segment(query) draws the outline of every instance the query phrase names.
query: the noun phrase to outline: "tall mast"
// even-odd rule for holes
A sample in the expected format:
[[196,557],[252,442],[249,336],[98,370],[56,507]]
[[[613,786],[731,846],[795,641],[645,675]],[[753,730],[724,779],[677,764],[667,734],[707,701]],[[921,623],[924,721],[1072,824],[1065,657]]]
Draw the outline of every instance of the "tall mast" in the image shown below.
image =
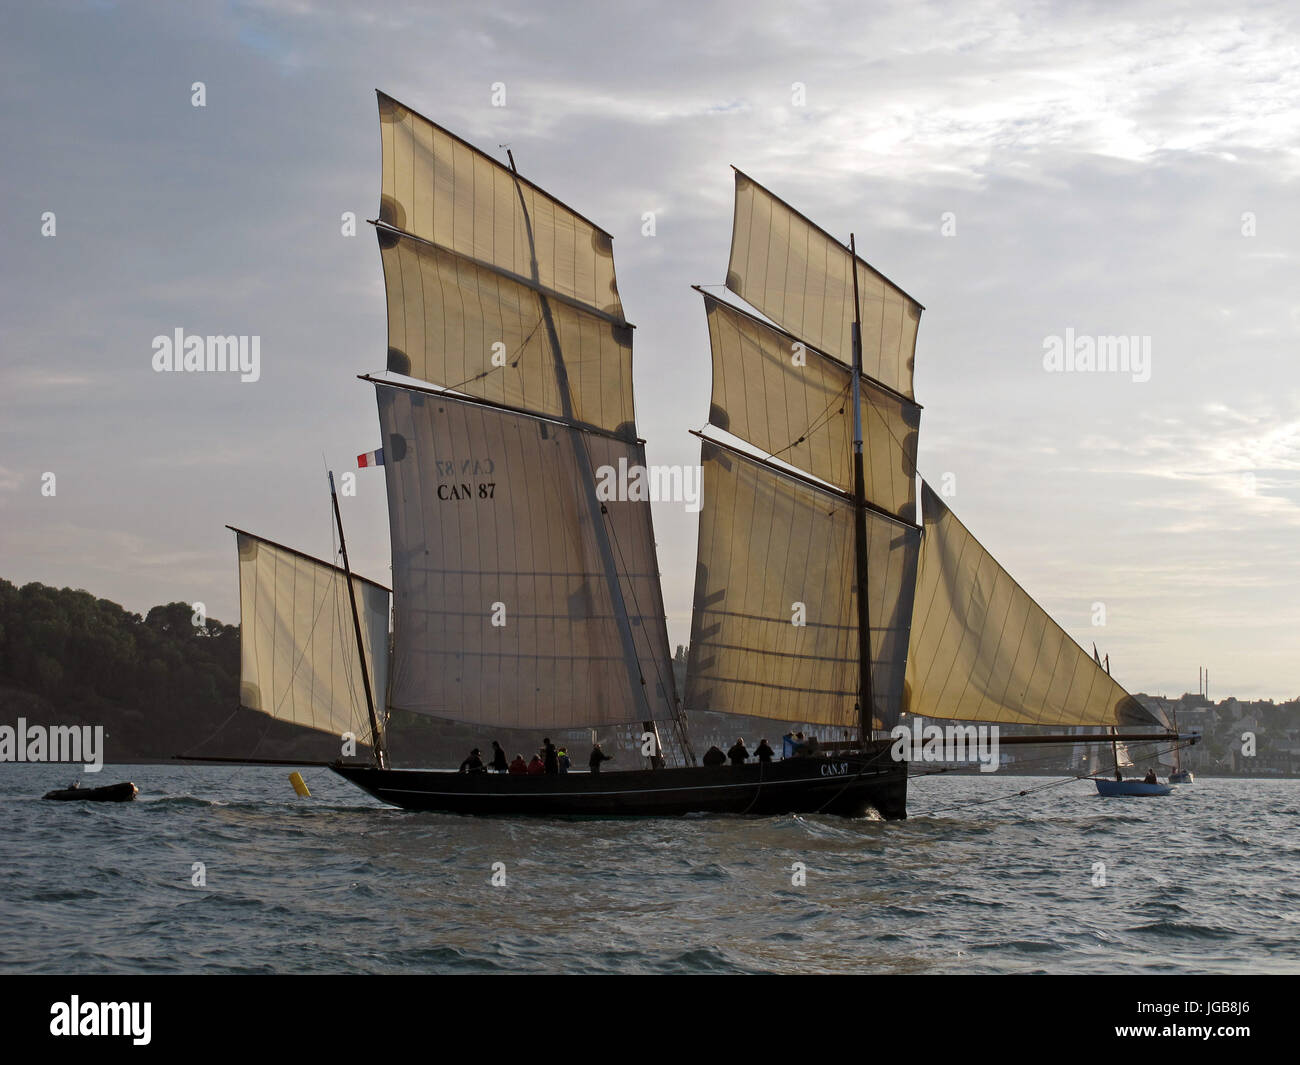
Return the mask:
[[329,470],[329,481],[333,510],[339,535],[344,573],[351,607],[351,611],[368,711],[372,732],[372,746],[379,768],[387,769],[387,757],[384,739],[378,723],[369,674],[366,654],[350,567],[333,473]]
[[[633,703],[641,707],[643,724],[653,726],[654,716],[647,690],[647,681],[641,669],[619,573],[605,520],[608,507],[598,499],[589,454],[584,436],[580,433],[575,435],[575,450],[585,491],[584,495],[610,592],[628,671]],[[576,426],[568,374],[549,298],[538,289],[538,298],[549,345],[552,351],[564,422]],[[533,282],[540,284],[534,233],[512,151],[506,149],[525,223],[532,264]],[[694,758],[675,698],[664,685],[666,698],[672,710],[684,761],[693,765]],[[655,739],[658,746],[658,728],[654,727]]]
[[849,242],[854,293],[854,319],[852,327],[852,381],[855,554],[859,648],[859,719],[862,744],[866,744],[873,736],[873,704],[871,682],[870,618],[868,594],[866,508],[860,385],[862,370],[862,351],[859,290],[855,238],[851,233]]

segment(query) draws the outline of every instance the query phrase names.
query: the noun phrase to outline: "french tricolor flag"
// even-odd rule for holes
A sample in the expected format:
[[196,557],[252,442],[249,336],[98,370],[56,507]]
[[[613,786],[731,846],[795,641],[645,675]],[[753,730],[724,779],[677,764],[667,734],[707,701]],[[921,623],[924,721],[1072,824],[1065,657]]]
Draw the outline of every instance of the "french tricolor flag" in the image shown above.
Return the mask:
[[357,457],[358,468],[363,468],[384,465],[384,453],[382,447],[372,452],[359,455]]

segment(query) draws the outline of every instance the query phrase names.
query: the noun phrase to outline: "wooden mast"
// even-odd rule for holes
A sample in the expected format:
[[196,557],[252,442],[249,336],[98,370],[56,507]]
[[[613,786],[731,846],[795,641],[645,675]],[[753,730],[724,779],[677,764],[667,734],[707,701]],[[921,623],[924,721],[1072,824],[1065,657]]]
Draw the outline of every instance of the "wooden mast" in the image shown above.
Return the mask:
[[871,661],[867,555],[866,505],[861,404],[862,347],[860,317],[860,305],[855,238],[851,233],[849,245],[854,293],[854,319],[852,327],[852,383],[855,558],[859,655],[859,714],[860,738],[864,747],[873,737],[873,702],[871,680]]
[[372,732],[372,746],[379,769],[388,769],[385,741],[378,722],[371,685],[366,654],[350,567],[333,473],[329,470],[329,481],[333,510],[339,535],[345,581],[347,586],[355,635],[358,649],[360,665]]
[[[608,512],[606,505],[597,496],[590,455],[584,435],[580,432],[573,435],[573,444],[583,486],[585,500],[609,589],[628,673],[633,702],[642,709],[643,726],[653,732],[656,751],[650,762],[653,769],[663,765],[661,745],[646,678],[643,674],[606,519]],[[512,151],[506,148],[524,220],[532,267],[532,275],[552,356],[562,411],[561,421],[572,429],[577,427],[568,372],[549,299],[541,290],[534,233]],[[694,757],[686,730],[675,705],[675,684],[671,693],[662,678],[657,678],[678,727],[678,739],[684,762],[694,765]]]

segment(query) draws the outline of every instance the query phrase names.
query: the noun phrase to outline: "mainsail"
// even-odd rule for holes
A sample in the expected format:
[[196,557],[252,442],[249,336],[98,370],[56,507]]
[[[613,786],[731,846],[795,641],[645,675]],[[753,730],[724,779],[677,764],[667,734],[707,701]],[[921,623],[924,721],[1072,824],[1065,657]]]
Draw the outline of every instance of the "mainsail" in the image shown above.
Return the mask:
[[[673,691],[648,503],[612,500],[599,504],[596,527],[587,499],[599,470],[645,464],[641,445],[479,403],[377,382],[380,422],[386,452],[396,610],[393,678],[389,699],[392,708],[485,725],[542,730],[671,719]],[[601,548],[602,529],[614,549],[614,583],[610,582]],[[623,630],[631,632],[631,656]]]
[[[707,439],[702,444],[704,486],[686,700],[689,707],[771,719],[806,722],[846,729],[858,727],[859,651],[854,572],[854,508],[852,499]],[[876,727],[881,729],[902,698],[903,667],[919,536],[917,530],[888,516],[870,511],[866,517],[870,582],[872,692],[876,699]]]
[[[549,730],[676,719],[678,712],[648,498],[618,499],[600,490],[618,471],[646,465],[635,427],[631,372],[632,328],[622,316],[609,234],[505,166],[380,93],[384,191],[377,225],[389,307],[389,369],[435,388],[375,380],[385,454],[393,558],[394,626],[390,707],[485,726]],[[689,743],[679,731],[679,748],[689,760]]]
[[[337,758],[344,734],[351,733],[359,744],[372,745],[364,680],[343,569],[234,527],[239,555],[241,638],[240,706],[280,721],[329,735]],[[387,682],[390,593],[386,587],[352,575],[373,698],[381,705]],[[271,756],[270,750],[244,753]]]

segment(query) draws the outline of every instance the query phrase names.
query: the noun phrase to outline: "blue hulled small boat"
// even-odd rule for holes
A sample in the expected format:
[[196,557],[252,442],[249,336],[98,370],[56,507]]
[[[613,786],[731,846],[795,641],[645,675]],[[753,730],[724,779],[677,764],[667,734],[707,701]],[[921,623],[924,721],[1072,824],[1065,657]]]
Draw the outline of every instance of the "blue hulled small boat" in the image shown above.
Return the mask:
[[1170,794],[1173,790],[1172,785],[1159,783],[1148,783],[1142,780],[1115,780],[1099,778],[1094,778],[1099,795],[1104,797],[1121,796],[1160,796]]

